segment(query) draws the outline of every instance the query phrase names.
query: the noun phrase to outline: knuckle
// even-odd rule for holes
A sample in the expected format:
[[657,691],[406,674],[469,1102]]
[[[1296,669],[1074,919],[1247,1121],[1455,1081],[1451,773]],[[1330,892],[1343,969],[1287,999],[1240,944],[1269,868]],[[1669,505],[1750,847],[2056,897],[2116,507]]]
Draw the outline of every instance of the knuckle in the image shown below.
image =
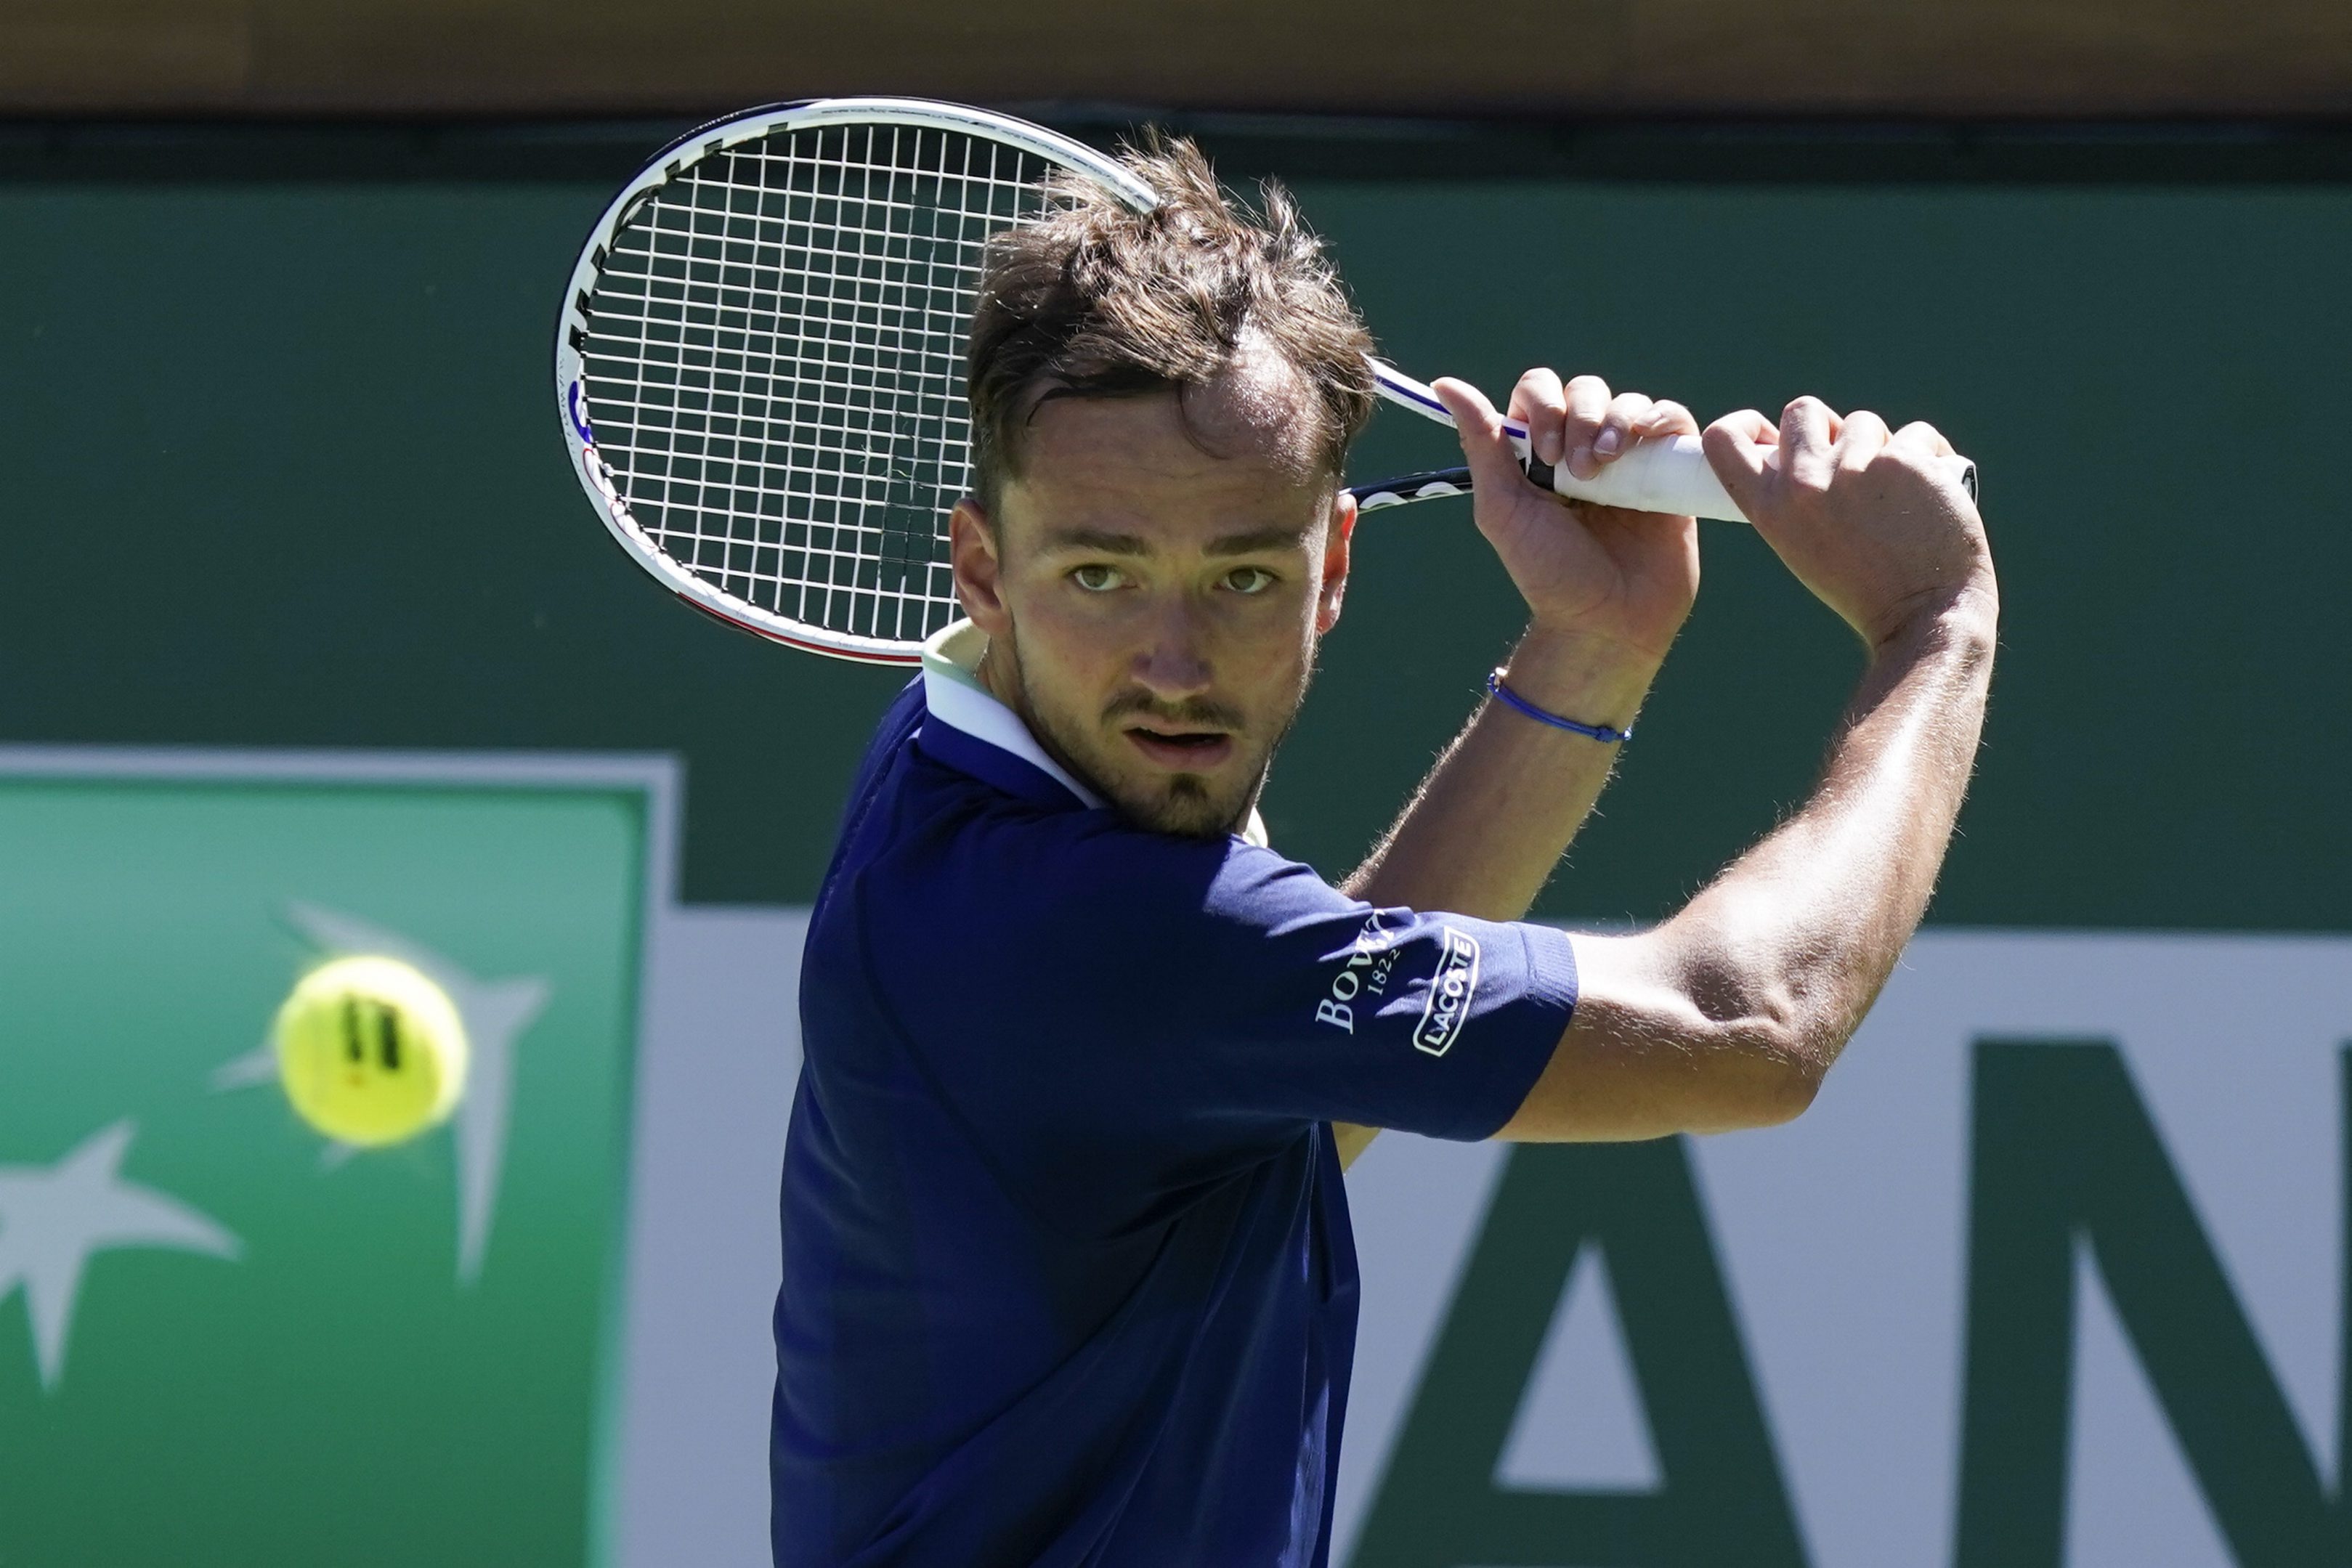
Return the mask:
[[1763,431],[1770,428],[1757,411],[1748,408],[1719,417],[1700,431],[1703,449],[1727,455],[1761,443]]
[[1807,497],[1817,497],[1826,495],[1832,486],[1835,471],[1830,464],[1820,462],[1799,462],[1791,465],[1788,471],[1788,485],[1792,491]]
[[1932,476],[1934,471],[1931,453],[1923,448],[1907,445],[1889,445],[1879,454],[1882,460],[1906,472],[1923,476]]

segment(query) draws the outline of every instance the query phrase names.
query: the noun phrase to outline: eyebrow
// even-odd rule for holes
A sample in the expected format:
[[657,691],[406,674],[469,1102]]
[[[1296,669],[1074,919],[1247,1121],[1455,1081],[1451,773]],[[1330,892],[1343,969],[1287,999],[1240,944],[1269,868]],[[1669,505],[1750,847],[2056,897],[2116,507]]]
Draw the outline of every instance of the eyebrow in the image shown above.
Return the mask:
[[[1153,553],[1153,545],[1140,536],[1083,528],[1054,531],[1043,543],[1047,550],[1077,550],[1125,557],[1143,557]],[[1214,557],[1242,556],[1301,547],[1309,529],[1273,527],[1222,536],[1208,542],[1203,553]]]

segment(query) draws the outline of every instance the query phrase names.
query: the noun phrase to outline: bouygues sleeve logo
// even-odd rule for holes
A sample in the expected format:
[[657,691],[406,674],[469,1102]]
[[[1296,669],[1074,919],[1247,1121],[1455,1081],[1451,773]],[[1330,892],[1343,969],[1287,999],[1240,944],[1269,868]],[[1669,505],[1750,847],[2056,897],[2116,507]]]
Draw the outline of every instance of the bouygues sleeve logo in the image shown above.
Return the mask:
[[1438,966],[1429,983],[1423,1013],[1412,1037],[1416,1048],[1433,1056],[1443,1056],[1460,1034],[1468,1019],[1479,976],[1480,948],[1475,937],[1450,925],[1443,928],[1443,947]]

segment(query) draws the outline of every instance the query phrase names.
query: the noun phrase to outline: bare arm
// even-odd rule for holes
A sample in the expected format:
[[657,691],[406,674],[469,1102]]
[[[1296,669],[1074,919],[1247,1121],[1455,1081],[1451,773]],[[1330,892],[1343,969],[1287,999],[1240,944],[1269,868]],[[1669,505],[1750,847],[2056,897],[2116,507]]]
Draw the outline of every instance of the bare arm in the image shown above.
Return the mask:
[[[1530,719],[1489,699],[1444,753],[1394,825],[1342,889],[1375,905],[1444,909],[1495,921],[1523,918],[1594,804],[1613,767],[1615,747]],[[1530,630],[1511,656],[1505,677],[1513,691],[1554,712],[1621,729],[1630,728],[1656,666],[1617,646]],[[1377,1128],[1335,1123],[1335,1136],[1343,1170],[1373,1141]]]
[[[1527,484],[1511,457],[1490,404],[1465,386],[1439,383],[1465,429],[1465,450],[1478,466],[1476,519],[1528,600],[1532,620],[1504,669],[1511,691],[1540,707],[1594,725],[1628,729],[1691,602],[1697,584],[1697,534],[1692,519],[1562,505]],[[1594,804],[1616,760],[1617,747],[1540,723],[1489,699],[1446,749],[1389,832],[1343,887],[1371,904],[1446,910],[1498,921],[1523,918]],[[1563,384],[1548,371],[1523,377],[1512,400],[1512,413],[1527,422],[1539,455],[1588,475],[1641,438],[1696,429],[1685,409],[1631,393],[1615,396],[1595,377]],[[1371,1141],[1376,1129],[1340,1124],[1336,1130],[1343,1167]]]
[[1875,655],[1836,739],[1823,782],[1806,806],[1657,929],[1630,937],[1578,936],[1582,990],[1574,1019],[1533,1092],[1499,1135],[1507,1139],[1632,1139],[1770,1124],[1801,1112],[1874,998],[1924,912],[1969,773],[1994,655],[1991,606],[1969,599],[1924,619]]
[[[1616,761],[1617,747],[1533,720],[1490,698],[1446,749],[1389,832],[1343,885],[1348,893],[1375,904],[1447,910],[1499,922],[1523,918],[1594,804]],[[1657,666],[1649,656],[1604,642],[1530,627],[1507,664],[1504,678],[1514,692],[1548,710],[1621,729],[1631,728]]]
[[1574,1019],[1533,1092],[1499,1135],[1520,1140],[1628,1139],[1766,1124],[1800,1113],[1874,998],[1924,912],[1971,770],[1992,668],[1999,597],[1981,525],[1966,496],[1936,477],[1926,459],[1949,447],[1928,427],[1913,425],[1893,438],[1874,414],[1836,415],[1809,398],[1790,405],[1778,432],[1753,413],[1732,417],[1708,432],[1709,453],[1728,488],[1796,574],[1855,627],[1871,651],[1867,671],[1832,743],[1822,783],[1805,807],[1658,928],[1632,937],[1579,937],[1581,992]]

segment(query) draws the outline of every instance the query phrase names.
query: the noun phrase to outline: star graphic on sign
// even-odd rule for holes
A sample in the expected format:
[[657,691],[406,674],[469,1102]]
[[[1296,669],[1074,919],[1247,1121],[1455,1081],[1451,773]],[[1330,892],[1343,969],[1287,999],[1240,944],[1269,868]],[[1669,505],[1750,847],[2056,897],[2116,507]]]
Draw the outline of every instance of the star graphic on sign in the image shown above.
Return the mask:
[[[298,901],[287,905],[288,920],[307,938],[329,955],[373,955],[401,959],[421,971],[449,993],[465,1028],[470,1055],[466,1089],[453,1118],[458,1179],[458,1280],[470,1284],[478,1279],[495,1211],[511,1114],[516,1041],[545,1008],[552,988],[543,977],[478,977],[439,952],[359,918]],[[215,1090],[237,1088],[277,1080],[275,1048],[266,1040],[258,1048],[221,1065],[211,1076]],[[346,1162],[355,1152],[346,1145],[331,1144],[323,1161],[331,1167]]]
[[242,1252],[239,1239],[196,1210],[160,1192],[122,1179],[119,1169],[135,1134],[135,1123],[126,1119],[95,1133],[52,1166],[0,1166],[0,1300],[24,1290],[37,1368],[44,1391],[53,1389],[62,1374],[74,1304],[89,1260],[99,1252],[134,1249],[178,1249],[235,1260]]

